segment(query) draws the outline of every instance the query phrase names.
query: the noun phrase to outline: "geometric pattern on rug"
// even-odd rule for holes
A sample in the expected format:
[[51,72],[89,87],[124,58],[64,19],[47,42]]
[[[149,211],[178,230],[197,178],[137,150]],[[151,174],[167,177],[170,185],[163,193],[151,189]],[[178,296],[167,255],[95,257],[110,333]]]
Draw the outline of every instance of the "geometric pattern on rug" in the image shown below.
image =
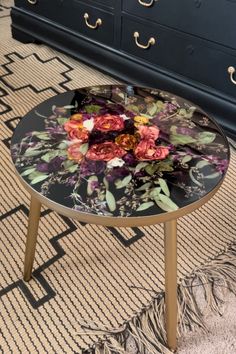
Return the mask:
[[[33,107],[56,94],[70,89],[99,84],[115,84],[117,81],[69,57],[43,45],[28,44],[24,45],[10,39],[10,33],[0,49],[0,84],[1,148],[1,162],[2,168],[0,184],[3,191],[1,202],[0,251],[0,352],[5,353],[80,353],[98,340],[95,334],[77,335],[80,321],[90,321],[110,327],[117,328],[148,305],[155,294],[164,291],[164,258],[163,225],[157,225],[130,229],[120,228],[108,228],[80,223],[43,208],[39,229],[39,233],[32,281],[28,283],[23,282],[22,274],[29,202],[29,196],[16,177],[10,158],[9,145],[12,133],[20,119]],[[203,207],[180,220],[178,239],[178,277],[182,278],[189,274],[196,268],[214,258],[228,247],[235,240],[236,230],[236,192],[235,188],[236,174],[236,153],[232,151],[232,157],[228,175],[220,191]],[[10,18],[4,16],[1,20],[9,32]]]

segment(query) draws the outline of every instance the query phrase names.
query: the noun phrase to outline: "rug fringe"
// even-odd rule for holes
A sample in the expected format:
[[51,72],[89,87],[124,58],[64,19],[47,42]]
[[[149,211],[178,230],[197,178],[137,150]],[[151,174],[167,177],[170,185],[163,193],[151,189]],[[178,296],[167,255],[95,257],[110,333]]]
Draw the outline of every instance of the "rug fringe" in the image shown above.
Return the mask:
[[[195,269],[189,277],[183,278],[178,286],[178,307],[179,311],[178,326],[178,336],[187,331],[191,331],[198,327],[207,332],[207,329],[204,323],[204,318],[209,311],[213,312],[221,315],[226,291],[233,292],[236,296],[236,244],[232,244],[225,253],[221,253],[209,263]],[[85,323],[80,325],[83,329],[83,334],[95,334],[99,335],[103,334],[103,338],[98,341],[95,345],[83,351],[83,354],[129,354],[127,347],[130,342],[135,343],[135,350],[141,354],[169,354],[173,353],[167,347],[166,342],[165,319],[164,315],[165,309],[164,293],[158,293],[153,299],[150,305],[144,308],[130,320],[125,323],[118,329],[109,329],[94,323],[93,324]],[[196,289],[201,289],[204,295],[205,305],[203,309],[198,303],[196,293]]]

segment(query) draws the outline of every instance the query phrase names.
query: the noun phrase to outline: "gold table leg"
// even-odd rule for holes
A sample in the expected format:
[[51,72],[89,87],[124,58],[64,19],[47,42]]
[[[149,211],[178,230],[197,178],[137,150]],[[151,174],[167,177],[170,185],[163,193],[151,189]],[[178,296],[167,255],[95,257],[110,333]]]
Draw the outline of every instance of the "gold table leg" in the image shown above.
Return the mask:
[[38,200],[31,196],[30,210],[28,224],[28,228],[26,244],[25,256],[24,267],[24,279],[25,281],[29,281],[31,277],[33,265],[35,254],[36,245],[38,230],[39,221],[40,217],[41,204]]
[[167,343],[168,347],[173,351],[175,351],[177,347],[177,220],[173,220],[165,222],[164,226],[165,234],[165,295],[165,309],[166,321]]

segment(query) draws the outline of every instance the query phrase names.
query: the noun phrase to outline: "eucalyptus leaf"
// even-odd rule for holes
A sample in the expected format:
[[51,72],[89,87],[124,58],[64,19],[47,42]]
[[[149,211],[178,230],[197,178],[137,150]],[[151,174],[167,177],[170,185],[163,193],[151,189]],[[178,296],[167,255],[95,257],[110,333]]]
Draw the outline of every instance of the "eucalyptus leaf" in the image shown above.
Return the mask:
[[48,175],[47,174],[43,174],[39,176],[34,178],[35,179],[32,179],[30,184],[33,185],[43,181],[44,180],[48,178]]
[[65,142],[61,142],[58,146],[58,149],[63,150],[67,148],[68,146],[69,145]]
[[39,138],[41,140],[50,140],[51,138],[47,132],[40,132],[34,131],[36,132],[32,132],[32,135],[37,136],[37,138]]
[[90,176],[88,179],[87,189],[87,193],[89,196],[92,195],[92,194],[94,190],[92,187],[92,183],[95,182],[99,181],[98,180],[97,176],[93,175],[94,176]]
[[182,164],[184,165],[191,161],[192,160],[192,156],[191,155],[187,155],[183,157],[181,161]]
[[216,134],[212,132],[205,131],[198,134],[198,143],[203,144],[209,144],[213,142],[214,142],[215,138],[216,138]]
[[132,180],[132,176],[130,173],[129,175],[125,177],[125,178],[121,180],[117,180],[115,183],[116,188],[119,189],[126,187],[130,182]]
[[136,189],[136,191],[141,191],[146,190],[150,188],[152,184],[151,182],[148,182],[144,184],[143,185]]
[[32,148],[29,148],[25,151],[24,156],[27,157],[32,157],[37,156],[43,153],[43,151],[36,150]]
[[189,172],[190,177],[193,183],[194,183],[200,187],[201,187],[204,185],[196,179],[193,175],[193,168],[191,168]]
[[165,195],[169,197],[170,196],[170,192],[167,184],[165,180],[161,178],[158,179],[158,180],[161,188]]
[[109,208],[111,212],[115,211],[116,207],[116,202],[114,197],[112,193],[108,190],[106,192],[106,201]]
[[219,177],[220,175],[221,177],[221,173],[220,172],[216,172],[214,173],[213,173],[209,175],[204,176],[205,179],[214,179]]
[[24,171],[21,175],[23,178],[23,176],[27,176],[31,174],[32,172],[36,171],[35,167],[31,168],[30,168]]
[[84,107],[86,111],[88,114],[97,113],[100,111],[101,107],[98,105],[87,105]]
[[77,171],[78,169],[78,165],[76,164],[74,165],[73,165],[67,168],[67,170],[71,173],[73,173]]
[[156,198],[155,199],[156,204],[163,210],[166,211],[173,211],[178,210],[179,207],[173,202],[170,198],[163,194],[159,194],[159,198],[160,199]]
[[142,211],[147,209],[153,206],[154,204],[154,202],[147,202],[142,204],[135,210],[138,211]]
[[137,173],[147,166],[148,165],[150,164],[147,162],[140,162],[140,164],[139,162],[135,168],[135,173]]
[[190,136],[182,134],[171,134],[170,137],[170,142],[174,145],[184,145],[194,143],[198,142],[197,141],[197,140]]
[[152,115],[151,116],[155,115],[155,114],[157,111],[157,107],[155,103],[149,103],[147,106],[147,110],[148,114]]
[[197,161],[196,168],[201,169],[207,166],[211,165],[211,163],[210,162],[205,160],[202,160],[198,162]]
[[59,155],[59,150],[52,150],[50,151],[41,157],[41,161],[42,160],[48,163],[51,160]]
[[84,155],[87,153],[89,145],[87,144],[89,143],[85,143],[81,145],[79,149],[80,152]]
[[70,160],[66,160],[63,162],[63,166],[66,170],[67,169],[73,165],[74,165],[74,161]]
[[104,177],[103,179],[103,183],[104,183],[106,189],[109,189],[109,184],[108,180]]
[[155,165],[149,164],[145,167],[145,171],[151,176],[153,176],[155,173],[158,167]]
[[152,189],[149,194],[149,197],[153,199],[158,198],[161,191],[161,188],[160,187],[156,187]]
[[68,120],[68,118],[59,117],[58,119],[57,117],[57,122],[61,125],[65,124]]

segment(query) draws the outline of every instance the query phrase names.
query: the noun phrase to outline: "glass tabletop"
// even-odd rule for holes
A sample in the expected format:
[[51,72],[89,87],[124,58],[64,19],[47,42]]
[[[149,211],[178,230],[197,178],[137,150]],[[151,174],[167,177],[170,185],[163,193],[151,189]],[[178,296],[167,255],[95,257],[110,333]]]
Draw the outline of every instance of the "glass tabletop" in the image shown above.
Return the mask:
[[75,211],[103,216],[130,217],[155,215],[172,212],[189,205],[204,197],[221,182],[227,170],[229,159],[229,148],[226,138],[217,124],[201,110],[190,102],[166,92],[154,89],[131,86],[115,85],[82,88],[55,96],[37,106],[20,121],[12,137],[11,148],[12,159],[18,173],[31,188],[52,201]]

